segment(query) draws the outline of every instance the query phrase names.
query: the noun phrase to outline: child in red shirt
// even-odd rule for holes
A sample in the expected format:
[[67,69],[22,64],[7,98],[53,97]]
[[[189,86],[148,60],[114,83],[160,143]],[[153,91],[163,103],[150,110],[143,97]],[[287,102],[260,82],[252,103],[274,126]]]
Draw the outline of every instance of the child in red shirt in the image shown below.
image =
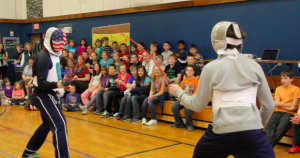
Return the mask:
[[122,43],[120,47],[121,51],[119,54],[120,55],[120,59],[123,60],[124,55],[129,55],[130,57],[130,54],[127,50],[127,45],[124,43]]
[[139,48],[141,47],[144,48],[144,44],[141,42],[139,42],[138,45],[137,50],[138,48],[138,52],[135,53],[137,54],[139,59],[138,59],[142,64],[143,60],[143,49]]
[[128,69],[129,68],[130,60],[130,56],[129,55],[125,55],[124,54],[122,63],[127,66],[125,67]]

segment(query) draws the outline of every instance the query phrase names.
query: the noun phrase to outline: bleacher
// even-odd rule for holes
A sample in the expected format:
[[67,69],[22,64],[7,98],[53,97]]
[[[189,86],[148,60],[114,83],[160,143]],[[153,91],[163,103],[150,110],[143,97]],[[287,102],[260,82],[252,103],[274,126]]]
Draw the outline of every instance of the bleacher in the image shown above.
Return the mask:
[[[203,128],[207,128],[210,123],[211,125],[212,121],[211,117],[212,115],[212,109],[210,105],[208,105],[203,111],[198,113],[194,112],[193,115],[194,126],[197,127]],[[158,102],[158,104],[156,104],[156,112],[157,120],[160,120],[170,122],[174,122],[174,119],[173,114],[171,108],[172,104],[176,101],[165,101],[165,103],[163,107],[161,107]],[[275,91],[276,87],[281,86],[281,77],[279,76],[273,76],[273,80],[271,76],[267,76],[267,79],[270,89]],[[292,145],[292,139],[293,133],[291,128],[281,140],[280,143],[282,143]],[[292,84],[298,86],[296,85],[300,85],[300,77],[295,77],[293,82]],[[184,110],[180,111],[184,121],[185,121],[185,117]],[[151,117],[150,108],[148,108],[148,112],[147,117],[149,118]],[[259,107],[261,106],[258,100],[257,101],[257,106]],[[274,96],[274,93],[271,94]]]

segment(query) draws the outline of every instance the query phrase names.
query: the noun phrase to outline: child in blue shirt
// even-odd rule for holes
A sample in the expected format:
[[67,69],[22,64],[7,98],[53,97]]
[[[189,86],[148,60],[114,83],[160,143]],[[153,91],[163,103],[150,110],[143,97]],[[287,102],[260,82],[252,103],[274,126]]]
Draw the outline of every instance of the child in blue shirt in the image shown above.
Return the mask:
[[79,106],[80,101],[80,97],[78,93],[75,93],[76,89],[77,88],[73,85],[71,85],[70,92],[71,93],[67,94],[66,99],[66,103],[65,107],[67,110],[66,109],[67,113],[69,111],[81,111],[80,107]]
[[67,48],[68,51],[74,53],[74,57],[76,60],[77,56],[77,47],[75,47],[75,41],[74,40],[70,40],[69,44],[69,48]]

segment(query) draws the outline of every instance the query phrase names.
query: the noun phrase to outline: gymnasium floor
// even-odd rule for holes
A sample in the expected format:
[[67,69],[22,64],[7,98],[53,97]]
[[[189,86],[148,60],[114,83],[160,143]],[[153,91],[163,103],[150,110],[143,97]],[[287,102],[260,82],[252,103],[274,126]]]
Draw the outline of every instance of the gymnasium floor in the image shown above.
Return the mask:
[[[195,145],[204,132],[204,130],[198,129],[192,132],[189,132],[185,129],[170,129],[170,123],[158,122],[158,126],[142,126],[140,123],[134,124],[127,122],[123,122],[109,118],[102,118],[91,113],[82,116],[80,112],[65,112],[68,125],[70,156],[73,158],[89,158],[93,157],[106,158],[124,157],[129,158],[191,158]],[[41,123],[40,115],[38,111],[26,111],[22,106],[9,106],[5,114],[0,117],[0,158],[19,158],[27,143],[34,131]],[[54,148],[52,144],[52,134],[50,133],[47,138],[47,140],[39,151],[41,155],[40,158],[54,158]],[[291,154],[287,152],[288,146],[279,145],[275,147],[276,158],[295,158],[300,156],[300,154]],[[0,112],[4,111],[4,107],[0,106]]]

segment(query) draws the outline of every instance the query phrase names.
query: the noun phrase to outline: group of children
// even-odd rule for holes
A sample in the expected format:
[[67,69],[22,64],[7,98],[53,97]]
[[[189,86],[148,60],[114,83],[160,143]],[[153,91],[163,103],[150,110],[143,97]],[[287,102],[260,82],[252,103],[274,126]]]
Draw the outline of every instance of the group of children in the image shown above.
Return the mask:
[[[28,99],[29,93],[28,96],[25,96],[25,93],[23,85],[19,82],[15,82],[13,87],[11,84],[8,78],[5,78],[3,81],[2,92],[3,95],[1,96],[4,98],[0,99],[3,101],[2,105],[22,105],[22,106],[26,104],[27,97]],[[26,106],[26,110],[28,107],[28,110],[38,110],[33,105],[29,104]]]
[[[176,100],[176,98],[168,94],[167,80],[162,71],[166,74],[170,81],[180,85],[188,93],[192,95],[196,92],[199,78],[202,69],[204,65],[203,58],[197,51],[197,47],[194,43],[190,47],[190,53],[184,50],[186,43],[182,40],[178,41],[179,52],[174,53],[170,50],[171,46],[169,41],[164,42],[163,47],[165,51],[161,53],[158,50],[158,43],[154,41],[150,43],[150,49],[144,52],[144,44],[140,41],[137,46],[133,44],[130,48],[131,52],[127,52],[127,45],[123,43],[119,46],[117,42],[113,42],[111,47],[108,44],[109,38],[105,37],[102,39],[97,39],[95,43],[96,48],[89,47],[85,39],[81,39],[80,45],[76,50],[74,41],[70,39],[69,43],[62,52],[61,63],[62,72],[67,72],[66,69],[70,69],[74,71],[75,58],[82,55],[85,59],[84,65],[88,67],[91,78],[87,89],[80,95],[76,93],[76,85],[71,84],[70,94],[67,94],[65,107],[67,111],[79,111],[83,110],[81,114],[86,114],[90,111],[95,111],[94,114],[98,115],[102,114],[102,118],[108,117],[115,118],[122,121],[129,121],[132,123],[140,122],[147,125],[157,125],[155,104],[164,105],[164,100]],[[175,128],[180,128],[185,126],[181,118],[180,111],[183,107],[180,102],[176,101],[172,107],[176,122],[170,127]],[[185,109],[187,124],[186,126],[189,131],[193,131],[192,110]],[[150,107],[151,113],[151,120],[146,121],[148,105]],[[140,116],[140,106],[139,102],[142,103],[142,116]],[[152,56],[159,65],[157,66],[148,54]],[[79,106],[81,101],[84,106]],[[111,109],[113,104],[114,110]]]

